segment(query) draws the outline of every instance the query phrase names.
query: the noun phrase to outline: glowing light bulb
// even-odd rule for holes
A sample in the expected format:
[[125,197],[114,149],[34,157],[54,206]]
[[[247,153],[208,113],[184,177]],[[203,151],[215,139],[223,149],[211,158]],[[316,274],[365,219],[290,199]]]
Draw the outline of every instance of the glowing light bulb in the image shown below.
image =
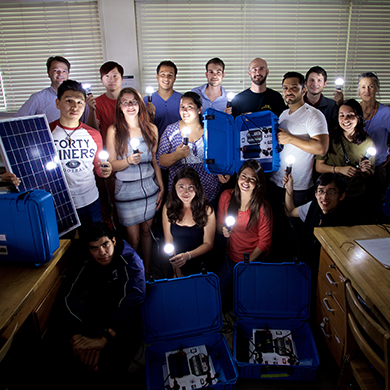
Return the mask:
[[174,248],[173,244],[166,244],[164,247],[164,249],[165,253],[169,255],[170,257],[173,256],[174,252]]
[[98,156],[102,163],[103,163],[107,162],[109,155],[107,151],[103,150],[99,153],[99,155]]
[[233,226],[236,222],[235,218],[232,216],[227,216],[225,220],[226,227],[229,229]]
[[92,94],[91,89],[91,84],[87,83],[83,83],[82,86],[86,93],[88,95]]
[[292,170],[292,166],[295,162],[295,157],[292,155],[288,155],[286,158],[286,165],[287,163],[286,170],[286,174],[288,175],[290,174]]
[[189,137],[190,132],[191,134],[191,129],[188,127],[184,127],[182,131],[183,135],[183,143],[184,145],[188,145]]
[[335,80],[336,88],[339,90],[341,90],[341,88],[344,84],[344,79],[342,78],[338,78]]
[[139,148],[140,142],[138,138],[131,138],[130,143],[131,146],[133,150],[133,153],[139,153],[138,146]]
[[232,105],[232,103],[231,103],[235,96],[235,93],[234,92],[231,92],[227,93],[227,95],[228,102],[227,103],[227,107],[231,107]]
[[148,102],[151,102],[152,100],[152,95],[154,92],[154,88],[152,86],[148,86],[147,88],[146,86],[146,92],[148,95]]
[[369,147],[367,150],[366,154],[368,157],[375,156],[376,154],[376,149],[373,147]]
[[[368,160],[371,156],[375,156],[376,154],[376,149],[373,147],[369,147],[366,152],[366,154],[362,157],[361,161]],[[357,168],[361,167],[358,164]]]

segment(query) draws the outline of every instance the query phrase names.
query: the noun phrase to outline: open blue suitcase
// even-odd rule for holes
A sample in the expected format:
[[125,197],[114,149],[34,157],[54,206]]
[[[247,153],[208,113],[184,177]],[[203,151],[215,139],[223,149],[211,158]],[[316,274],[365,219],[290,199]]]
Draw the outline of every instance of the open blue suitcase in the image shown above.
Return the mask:
[[237,172],[245,160],[251,159],[255,159],[261,163],[265,172],[272,172],[278,170],[279,166],[279,157],[277,136],[278,124],[278,117],[270,111],[264,111],[248,114],[244,114],[235,118],[231,115],[208,107],[204,114],[204,143],[205,169],[212,174],[224,174],[232,175]]
[[30,191],[15,193],[4,193],[0,194],[0,208],[1,212],[0,225],[0,261],[20,262],[39,266],[51,260],[53,254],[59,247],[59,237],[55,212],[52,195],[44,190],[32,190]]
[[237,318],[237,324],[234,336],[233,355],[237,365],[240,377],[245,378],[311,381],[315,379],[317,369],[320,362],[312,331],[308,322],[310,305],[310,270],[308,266],[302,263],[261,263],[257,262],[249,263],[241,262],[234,267],[234,311]]
[[[148,345],[145,352],[145,359],[147,383],[147,390],[169,389],[173,380],[169,375],[167,362],[171,357],[175,357],[174,361],[169,372],[178,371],[189,373],[193,373],[194,365],[201,354],[189,355],[193,348],[205,345],[209,359],[209,366],[213,366],[214,371],[211,376],[213,389],[234,389],[238,376],[237,369],[233,361],[232,355],[225,338],[220,332],[223,323],[222,316],[219,283],[218,277],[212,273],[187,276],[183,278],[159,280],[147,283],[147,294],[143,309],[144,340]],[[187,360],[177,359],[175,354],[169,352],[185,350]],[[206,386],[195,382],[184,387],[188,390],[194,388],[201,388]]]

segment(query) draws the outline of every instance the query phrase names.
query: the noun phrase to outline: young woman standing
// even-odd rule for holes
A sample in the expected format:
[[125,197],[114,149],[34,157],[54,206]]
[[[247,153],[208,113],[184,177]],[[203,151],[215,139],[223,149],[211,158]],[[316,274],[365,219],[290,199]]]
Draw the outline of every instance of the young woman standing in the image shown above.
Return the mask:
[[[116,106],[116,123],[108,128],[107,139],[107,150],[110,156],[108,160],[110,161],[116,174],[115,193],[116,206],[120,223],[126,227],[128,241],[135,251],[141,241],[142,254],[146,273],[150,273],[150,263],[152,240],[150,229],[156,208],[160,208],[164,190],[160,168],[157,163],[156,156],[158,141],[158,134],[157,127],[150,123],[143,100],[137,91],[132,88],[125,88],[120,92]],[[134,145],[134,140],[138,142],[138,146]]]

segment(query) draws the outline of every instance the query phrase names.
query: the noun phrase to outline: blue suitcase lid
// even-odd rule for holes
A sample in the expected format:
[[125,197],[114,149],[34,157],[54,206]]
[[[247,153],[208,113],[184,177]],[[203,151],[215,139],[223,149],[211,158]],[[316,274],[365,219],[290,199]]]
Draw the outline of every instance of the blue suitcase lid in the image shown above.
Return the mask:
[[148,343],[152,344],[158,342],[179,339],[184,337],[200,335],[207,333],[214,333],[222,328],[222,317],[219,281],[218,277],[213,273],[190,275],[188,277],[172,279],[163,279],[147,283],[147,293],[142,311],[144,340]]
[[204,145],[205,169],[212,174],[227,174],[231,175],[238,171],[245,160],[253,158],[261,163],[265,172],[272,172],[278,170],[280,164],[279,161],[278,143],[276,134],[278,127],[278,117],[270,111],[263,111],[250,114],[240,115],[234,119],[233,116],[217,110],[210,108],[205,111],[204,118]]
[[292,319],[307,320],[310,314],[310,269],[306,264],[300,263],[265,263],[255,262],[249,263],[239,262],[234,269],[234,309],[235,315],[239,318],[276,319],[288,320]]

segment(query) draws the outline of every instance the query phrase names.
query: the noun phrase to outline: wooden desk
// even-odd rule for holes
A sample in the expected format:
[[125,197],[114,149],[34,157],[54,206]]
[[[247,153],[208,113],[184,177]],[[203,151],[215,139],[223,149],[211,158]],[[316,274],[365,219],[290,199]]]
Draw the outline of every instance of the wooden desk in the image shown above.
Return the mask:
[[[52,291],[57,292],[60,284],[60,277],[65,268],[65,261],[61,261],[63,255],[70,245],[70,240],[60,240],[60,246],[54,254],[52,260],[42,266],[33,268],[18,266],[0,266],[0,337],[6,340],[10,337],[14,329],[19,329],[30,314],[36,311],[38,319],[40,315],[39,310],[42,304]],[[42,318],[43,322],[46,319]]]
[[388,323],[383,326],[390,325],[390,270],[383,266],[374,258],[357,244],[354,240],[380,238],[389,237],[389,233],[382,227],[375,225],[367,225],[363,226],[315,228],[315,235],[320,242],[323,248],[331,258],[344,276],[351,280],[352,285],[372,310],[377,313]]

